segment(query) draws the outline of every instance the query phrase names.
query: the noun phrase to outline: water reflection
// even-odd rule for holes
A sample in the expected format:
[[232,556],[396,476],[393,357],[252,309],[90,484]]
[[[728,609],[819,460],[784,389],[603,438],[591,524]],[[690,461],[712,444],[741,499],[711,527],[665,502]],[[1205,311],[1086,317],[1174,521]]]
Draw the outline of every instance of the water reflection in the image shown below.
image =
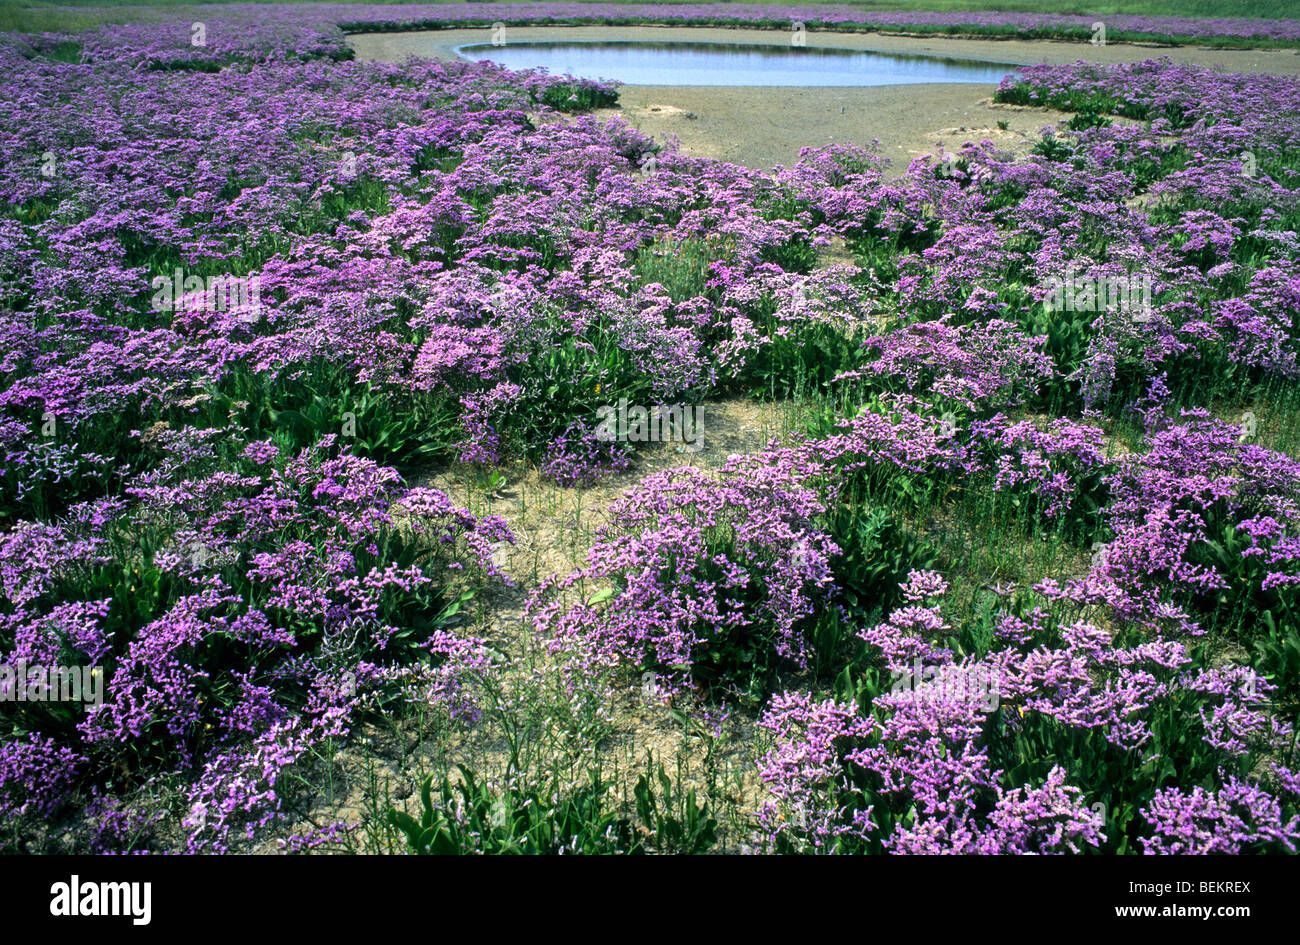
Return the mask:
[[711,43],[575,42],[539,42],[535,43],[473,44],[459,47],[457,53],[470,60],[492,60],[513,69],[544,67],[552,73],[595,79],[616,79],[631,85],[730,86],[868,86],[927,83],[997,83],[1015,66],[1008,64],[915,55],[771,45],[750,45]]

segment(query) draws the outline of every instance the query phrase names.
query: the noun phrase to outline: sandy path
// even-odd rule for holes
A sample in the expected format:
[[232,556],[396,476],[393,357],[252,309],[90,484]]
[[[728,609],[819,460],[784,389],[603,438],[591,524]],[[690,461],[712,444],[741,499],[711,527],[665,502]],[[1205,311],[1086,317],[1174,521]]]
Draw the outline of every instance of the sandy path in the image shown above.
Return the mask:
[[[623,86],[620,107],[597,115],[622,114],[637,128],[658,138],[677,135],[683,152],[763,169],[796,161],[799,148],[830,143],[867,143],[877,138],[899,174],[915,156],[933,152],[939,144],[949,150],[987,138],[1008,149],[1026,150],[1041,128],[1058,121],[1059,112],[993,104],[993,84],[929,84],[925,85],[865,87],[735,87]],[[1114,44],[1098,47],[1083,43],[897,36],[813,31],[807,34],[807,47],[901,52],[1020,64],[1089,61],[1114,64],[1165,55],[1177,63],[1206,65],[1237,71],[1300,75],[1300,50],[1235,50]],[[642,27],[506,27],[506,42],[573,40],[633,40],[785,45],[788,36],[780,31],[646,26]],[[412,55],[454,59],[456,46],[492,40],[490,28],[355,35],[348,37],[359,58],[399,62]]]

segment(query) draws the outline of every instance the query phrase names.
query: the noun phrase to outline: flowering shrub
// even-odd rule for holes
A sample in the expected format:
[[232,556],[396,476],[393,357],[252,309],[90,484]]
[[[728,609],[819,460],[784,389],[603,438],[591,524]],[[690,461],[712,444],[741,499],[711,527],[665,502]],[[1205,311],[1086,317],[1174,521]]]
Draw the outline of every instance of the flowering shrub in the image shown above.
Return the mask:
[[[1212,777],[1224,769],[1245,771],[1289,742],[1292,729],[1267,714],[1266,684],[1250,669],[1188,673],[1191,656],[1181,643],[1160,639],[1128,646],[1090,623],[1059,624],[1043,609],[998,620],[995,647],[959,662],[945,642],[950,630],[937,604],[948,584],[935,572],[913,572],[903,588],[909,603],[862,636],[883,667],[897,675],[915,662],[967,673],[979,666],[999,705],[934,682],[871,696],[874,671],[868,670],[857,703],[785,694],[774,699],[762,721],[775,745],[761,763],[772,798],[762,815],[768,845],[786,852],[1005,853],[1076,853],[1089,847],[1124,852],[1134,845],[1167,851],[1291,847],[1300,829],[1300,795],[1283,769],[1277,794],[1228,776],[1221,806],[1199,789],[1189,798],[1166,784],[1176,778]],[[1230,834],[1214,839],[1206,827],[1218,818]],[[1251,817],[1234,812],[1232,804],[1243,805]]]
[[1078,531],[1089,528],[1104,500],[1103,475],[1109,466],[1101,429],[1062,418],[1051,421],[1041,430],[1031,419],[1012,423],[1001,413],[988,420],[972,422],[964,472],[991,478],[990,487],[994,492],[1011,494],[1013,504],[1028,503],[1046,520],[1071,520]]
[[1021,404],[1053,371],[1052,363],[1040,350],[1043,339],[1029,339],[1015,326],[997,318],[982,324],[951,327],[946,316],[936,321],[914,324],[869,341],[867,346],[879,351],[879,356],[859,372],[845,374],[841,377],[874,377],[884,389],[902,388],[909,393],[928,393],[971,411],[985,405],[1006,406]]
[[[837,550],[815,521],[823,508],[816,494],[798,484],[802,467],[788,454],[772,462],[760,457],[736,458],[713,477],[689,467],[655,474],[610,507],[611,523],[601,528],[586,565],[534,596],[534,626],[561,639],[579,635],[611,657],[680,676],[686,672],[699,684],[737,687],[744,694],[760,695],[778,661],[805,667],[811,655],[806,633],[809,619],[831,591],[829,559]],[[567,606],[553,594],[590,585],[604,588],[582,602]]]
[[1159,793],[1144,812],[1144,817],[1152,825],[1153,835],[1144,845],[1144,852],[1175,854],[1236,854],[1268,850],[1296,852],[1295,842],[1300,836],[1300,822],[1295,815],[1286,822],[1277,798],[1257,786],[1230,779],[1221,790],[1210,793],[1197,786],[1188,793],[1173,787]]
[[429,703],[472,712],[461,691],[460,674],[487,663],[472,641],[456,641],[443,630],[459,606],[457,570],[469,564],[486,577],[498,573],[490,557],[495,543],[511,539],[499,519],[479,519],[455,507],[439,491],[406,488],[394,471],[337,449],[329,436],[287,462],[266,442],[249,444],[229,470],[186,479],[160,472],[129,488],[130,499],[81,508],[60,527],[23,522],[6,536],[7,550],[46,548],[40,556],[5,557],[5,661],[93,662],[105,669],[108,690],[100,704],[6,705],[6,725],[34,731],[28,740],[7,742],[3,790],[13,799],[9,813],[55,813],[78,783],[113,763],[145,774],[161,765],[202,769],[193,799],[201,808],[190,841],[192,849],[223,849],[233,826],[265,824],[279,809],[278,772],[323,738],[345,734],[354,709],[413,681],[393,669],[425,663],[438,680],[420,680]]

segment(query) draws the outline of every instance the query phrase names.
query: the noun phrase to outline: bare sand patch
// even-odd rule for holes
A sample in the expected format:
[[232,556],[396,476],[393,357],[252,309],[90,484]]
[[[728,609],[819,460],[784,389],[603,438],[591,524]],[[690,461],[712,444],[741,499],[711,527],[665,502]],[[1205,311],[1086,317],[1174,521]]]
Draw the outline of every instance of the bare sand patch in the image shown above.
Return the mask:
[[1039,130],[1060,120],[1060,113],[1045,109],[1003,105],[992,102],[993,86],[935,84],[902,86],[814,88],[763,87],[674,87],[626,86],[621,89],[621,108],[597,111],[597,117],[620,114],[635,127],[659,140],[676,135],[685,154],[720,160],[762,170],[796,163],[800,149],[835,143],[866,145],[876,141],[882,153],[891,160],[891,173],[900,175],[914,158],[943,149],[953,153],[966,143],[990,140],[1006,151],[1026,151],[1037,139]]

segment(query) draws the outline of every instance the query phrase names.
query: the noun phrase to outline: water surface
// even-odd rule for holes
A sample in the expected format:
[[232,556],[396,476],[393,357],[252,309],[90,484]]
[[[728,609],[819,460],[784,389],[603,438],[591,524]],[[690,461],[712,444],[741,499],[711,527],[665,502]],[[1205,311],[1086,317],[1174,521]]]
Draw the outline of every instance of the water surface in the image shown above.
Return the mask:
[[545,68],[551,73],[593,79],[614,79],[633,85],[712,86],[874,86],[929,83],[997,83],[1015,67],[1011,64],[937,57],[848,50],[751,44],[638,42],[510,42],[503,45],[471,44],[456,48],[465,59],[494,61],[513,69]]

